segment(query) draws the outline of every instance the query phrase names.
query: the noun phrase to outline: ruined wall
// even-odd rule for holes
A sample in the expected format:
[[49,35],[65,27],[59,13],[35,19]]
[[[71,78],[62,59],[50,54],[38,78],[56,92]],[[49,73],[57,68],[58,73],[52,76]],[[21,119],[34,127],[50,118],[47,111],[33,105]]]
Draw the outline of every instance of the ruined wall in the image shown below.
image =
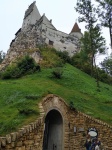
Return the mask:
[[[71,109],[64,101],[64,100],[59,97],[55,95],[51,94],[44,98],[42,102],[39,104],[40,114],[40,119],[39,119],[35,122],[29,125],[24,127],[17,132],[6,135],[6,137],[1,137],[0,140],[0,150],[10,150],[8,149],[15,150],[42,150],[43,140],[44,129],[45,125],[44,124],[45,118],[48,112],[55,109],[55,110],[59,111],[62,116],[63,120],[63,150],[85,150],[84,144],[86,139],[86,136],[88,128],[96,128],[98,132],[98,136],[103,144],[104,146],[104,150],[112,150],[112,127],[107,124],[103,122],[93,118],[74,109]],[[77,130],[74,130],[74,126],[75,128]]]

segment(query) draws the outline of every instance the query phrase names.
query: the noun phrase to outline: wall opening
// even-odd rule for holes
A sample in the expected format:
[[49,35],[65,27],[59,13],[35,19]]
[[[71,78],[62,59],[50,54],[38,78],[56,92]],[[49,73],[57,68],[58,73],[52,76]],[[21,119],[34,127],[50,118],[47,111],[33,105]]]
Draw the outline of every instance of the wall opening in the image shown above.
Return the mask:
[[43,146],[43,150],[62,150],[63,144],[62,146],[63,142],[63,120],[61,115],[59,111],[55,110],[50,110],[52,111],[49,111],[45,119],[45,128],[44,133]]
[[53,44],[54,42],[50,40],[49,41],[49,45],[53,46]]

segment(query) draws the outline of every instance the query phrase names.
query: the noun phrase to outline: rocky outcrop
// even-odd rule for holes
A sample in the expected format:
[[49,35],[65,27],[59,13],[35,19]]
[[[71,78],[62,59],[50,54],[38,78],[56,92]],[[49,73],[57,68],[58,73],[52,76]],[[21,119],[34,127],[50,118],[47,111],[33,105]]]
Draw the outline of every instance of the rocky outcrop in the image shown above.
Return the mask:
[[20,58],[26,55],[29,55],[34,58],[34,59],[37,63],[42,59],[40,53],[39,48],[36,48],[40,45],[44,45],[45,43],[45,42],[40,33],[39,30],[36,30],[35,26],[31,25],[29,26],[28,27],[25,31],[23,31],[21,30],[17,35],[15,39],[11,41],[10,47],[8,51],[4,60],[0,66],[0,70],[4,70],[5,67],[12,63],[15,63],[18,57],[19,58]]
[[[52,21],[48,19],[45,15],[41,16],[35,4],[37,2],[33,2],[26,11],[25,14],[23,21],[22,27],[16,32],[15,37],[16,35],[15,39],[12,40],[10,44],[10,47],[4,60],[0,66],[0,70],[4,70],[9,64],[14,63],[16,62],[17,58],[21,57],[25,55],[29,55],[35,59],[37,63],[38,63],[41,58],[40,55],[39,50],[38,53],[35,49],[41,45],[49,45],[55,48],[56,50],[61,51],[67,51],[69,55],[69,56],[73,56],[76,52],[80,51],[80,39],[82,36],[81,30],[79,28],[77,22],[70,34],[65,33],[56,29],[52,23]],[[30,50],[30,54],[29,52]],[[32,50],[32,54],[31,52]]]

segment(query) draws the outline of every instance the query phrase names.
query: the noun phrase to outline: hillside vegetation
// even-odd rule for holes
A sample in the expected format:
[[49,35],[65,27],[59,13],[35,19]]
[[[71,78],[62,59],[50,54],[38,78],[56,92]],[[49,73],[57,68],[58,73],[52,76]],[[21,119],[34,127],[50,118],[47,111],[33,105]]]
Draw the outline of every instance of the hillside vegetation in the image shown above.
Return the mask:
[[[90,76],[69,64],[64,64],[62,60],[52,53],[51,52],[49,56],[49,51],[42,51],[44,60],[41,64],[41,71],[39,72],[32,73],[31,75],[27,75],[17,79],[0,80],[0,132],[0,136],[5,134],[16,130],[24,125],[25,125],[35,120],[38,116],[39,115],[38,104],[46,95],[52,93],[57,95],[63,98],[68,104],[69,105],[72,101],[76,109],[89,115],[106,122],[112,125],[112,86],[110,86],[106,84],[100,82],[100,90],[97,89],[95,79],[90,77]],[[52,72],[56,69],[57,66],[63,73],[61,79],[56,78],[52,76]],[[55,62],[54,60],[55,57]]]

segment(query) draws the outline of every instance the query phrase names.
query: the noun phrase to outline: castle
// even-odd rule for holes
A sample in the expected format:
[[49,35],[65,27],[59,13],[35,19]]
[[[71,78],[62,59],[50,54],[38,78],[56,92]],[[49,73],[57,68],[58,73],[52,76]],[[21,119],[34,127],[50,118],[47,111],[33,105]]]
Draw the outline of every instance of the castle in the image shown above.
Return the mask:
[[[79,40],[82,36],[81,30],[76,22],[73,28],[69,34],[62,32],[56,29],[52,23],[52,20],[48,20],[44,13],[42,16],[41,16],[36,6],[36,1],[34,1],[28,8],[25,12],[24,18],[23,20],[22,27],[16,32],[15,37],[12,41],[11,41],[9,50],[8,51],[5,59],[0,67],[0,69],[3,68],[12,62],[14,62],[17,57],[20,57],[26,54],[26,50],[36,48],[41,45],[45,45],[45,44],[55,48],[56,50],[63,51],[67,51],[70,56],[73,56],[76,52],[80,50],[80,45]],[[30,55],[34,58],[36,62],[39,62],[40,56],[39,52],[36,51],[31,54]]]
[[[87,132],[94,138],[98,135],[104,145],[104,150],[112,150],[112,126],[97,119],[95,119],[85,114],[78,111],[73,107],[71,107],[65,103],[65,102],[62,98],[58,96],[53,94],[49,94],[41,100],[38,106],[39,112],[40,112],[39,116],[36,121],[29,124],[21,128],[16,132],[8,134],[4,137],[0,137],[0,150],[38,150],[85,150],[84,144]],[[7,54],[5,59],[0,67],[3,68],[12,62],[14,62],[17,57],[20,57],[26,54],[29,54],[38,62],[40,58],[40,54],[37,47],[40,45],[49,45],[61,51],[67,51],[71,57],[75,52],[79,51],[79,39],[83,36],[76,22],[70,34],[67,34],[57,30],[52,24],[51,20],[49,21],[45,15],[41,16],[34,2],[33,2],[26,11],[25,14],[22,26],[15,34],[15,39],[11,41],[10,47]],[[38,93],[38,88],[37,91]]]

